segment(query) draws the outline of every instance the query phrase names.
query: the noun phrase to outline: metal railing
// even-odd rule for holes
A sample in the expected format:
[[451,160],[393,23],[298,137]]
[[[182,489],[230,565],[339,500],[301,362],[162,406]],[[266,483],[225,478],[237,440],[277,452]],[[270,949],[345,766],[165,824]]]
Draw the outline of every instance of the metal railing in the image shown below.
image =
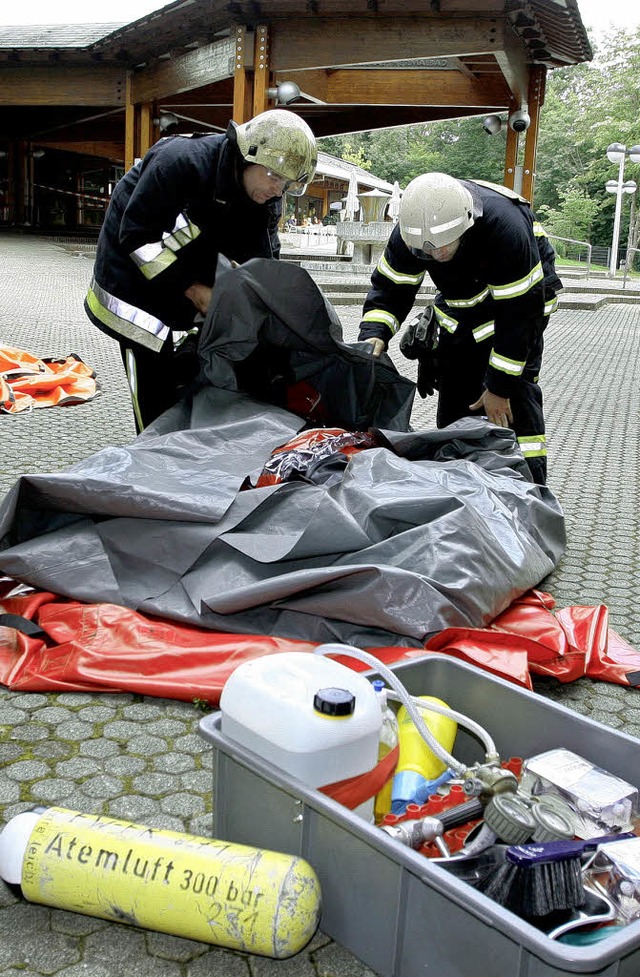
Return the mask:
[[549,239],[552,240],[575,244],[585,247],[587,250],[586,274],[588,278],[591,268],[592,246],[590,243],[586,242],[552,235],[548,235]]

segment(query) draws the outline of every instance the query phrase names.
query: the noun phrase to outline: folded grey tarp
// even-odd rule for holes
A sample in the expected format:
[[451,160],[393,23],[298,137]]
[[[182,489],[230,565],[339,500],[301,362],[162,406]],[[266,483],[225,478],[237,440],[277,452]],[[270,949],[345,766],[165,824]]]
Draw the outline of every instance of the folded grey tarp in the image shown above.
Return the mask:
[[[215,286],[216,299],[201,336],[202,377],[195,390],[127,447],[103,449],[64,473],[22,476],[0,507],[0,571],[18,580],[85,602],[110,602],[218,631],[274,635],[318,641],[334,640],[368,646],[393,644],[419,647],[427,636],[449,626],[482,626],[551,572],[565,549],[563,512],[551,492],[532,483],[512,433],[471,417],[440,431],[413,432],[407,429],[414,389],[386,357],[374,364],[367,348],[342,344],[337,318],[305,271],[294,266],[259,260],[224,275]],[[300,382],[316,391],[331,424],[357,430],[356,420],[379,432],[380,446],[364,450],[343,462],[327,481],[297,480],[262,488],[250,488],[271,453],[309,423],[281,405],[285,389]],[[341,378],[341,403],[330,379]],[[262,396],[271,396],[275,403],[256,399],[255,386]]]

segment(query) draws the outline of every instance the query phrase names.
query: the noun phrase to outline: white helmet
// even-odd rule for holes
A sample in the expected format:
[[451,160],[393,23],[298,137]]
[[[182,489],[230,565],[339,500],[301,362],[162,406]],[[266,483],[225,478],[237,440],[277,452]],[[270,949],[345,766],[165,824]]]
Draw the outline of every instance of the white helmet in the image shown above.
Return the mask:
[[245,161],[261,165],[285,181],[285,191],[297,197],[304,194],[308,184],[314,177],[317,164],[317,152],[315,136],[305,121],[291,111],[280,109],[272,109],[264,112],[243,124],[230,123],[228,134],[235,139],[240,154]]
[[474,223],[474,205],[471,193],[459,180],[442,173],[430,173],[419,176],[411,181],[405,190],[400,204],[399,221],[400,234],[405,244],[416,254],[450,245],[461,237]]

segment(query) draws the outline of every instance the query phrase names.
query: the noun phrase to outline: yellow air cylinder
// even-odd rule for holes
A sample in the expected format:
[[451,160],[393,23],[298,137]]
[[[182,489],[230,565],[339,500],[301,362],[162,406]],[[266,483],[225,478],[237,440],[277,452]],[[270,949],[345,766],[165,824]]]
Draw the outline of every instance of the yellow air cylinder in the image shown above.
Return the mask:
[[300,951],[310,940],[318,925],[321,905],[320,884],[312,867],[300,857],[164,830],[158,830],[124,821],[53,807],[40,814],[30,813],[13,817],[0,836],[0,874],[8,882],[19,882],[26,899],[33,902],[268,957],[286,958]]

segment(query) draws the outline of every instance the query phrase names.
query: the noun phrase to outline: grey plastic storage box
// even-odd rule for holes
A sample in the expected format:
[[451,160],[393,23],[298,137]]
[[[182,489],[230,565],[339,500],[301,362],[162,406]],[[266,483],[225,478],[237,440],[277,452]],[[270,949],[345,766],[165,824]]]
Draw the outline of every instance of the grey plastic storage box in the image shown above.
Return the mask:
[[[220,730],[221,713],[216,712],[200,721],[200,734],[213,746],[214,837],[302,856],[315,868],[322,886],[323,906],[320,928],[384,977],[547,977],[562,974],[588,974],[603,977],[640,977],[640,920],[595,945],[579,947],[558,943],[421,855],[405,847],[316,790],[308,788],[224,737]],[[583,717],[566,708],[446,656],[434,654],[393,668],[410,693],[435,695],[488,729],[502,757],[526,757],[562,745],[636,785],[640,786],[640,741]],[[482,758],[482,749],[474,737],[460,729],[453,754],[468,764]]]

